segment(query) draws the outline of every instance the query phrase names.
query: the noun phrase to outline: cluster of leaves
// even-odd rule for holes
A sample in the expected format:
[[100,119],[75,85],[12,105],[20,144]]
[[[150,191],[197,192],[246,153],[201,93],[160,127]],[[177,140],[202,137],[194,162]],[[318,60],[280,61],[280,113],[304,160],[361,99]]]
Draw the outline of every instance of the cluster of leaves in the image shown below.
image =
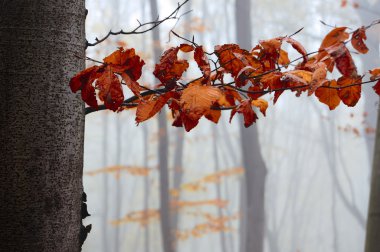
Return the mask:
[[[368,49],[365,43],[367,27],[363,26],[351,33],[347,32],[347,27],[337,27],[330,31],[323,40],[318,51],[309,54],[302,45],[291,36],[278,37],[261,41],[250,51],[241,48],[236,44],[217,45],[212,53],[205,52],[203,48],[192,41],[166,50],[155,67],[153,74],[160,82],[156,89],[150,89],[142,86],[138,83],[144,63],[133,49],[120,48],[104,59],[101,65],[88,68],[71,78],[70,87],[73,92],[81,91],[82,98],[93,110],[106,109],[117,111],[136,106],[136,122],[140,123],[149,119],[155,115],[167,104],[173,116],[173,126],[183,127],[188,131],[195,127],[203,116],[216,124],[219,120],[222,110],[231,109],[230,122],[236,113],[243,115],[245,128],[251,126],[258,118],[256,109],[260,111],[265,117],[268,101],[260,97],[268,93],[274,93],[274,105],[285,90],[290,90],[298,96],[305,92],[309,96],[314,95],[331,109],[335,109],[342,102],[348,106],[355,106],[361,95],[361,85],[370,82],[377,82],[373,88],[380,96],[380,68],[370,70],[371,80],[363,83],[363,75],[359,75],[350,51],[347,47],[350,41],[352,46],[358,53],[367,53]],[[182,76],[189,66],[189,62],[178,57],[179,52],[191,53],[203,76],[186,83],[181,82]],[[282,47],[284,43],[288,43],[302,56],[290,62],[287,52]],[[121,85],[125,85],[133,92],[134,96],[125,100]],[[335,80],[328,77],[335,69],[341,76]],[[233,77],[233,82],[226,82],[226,76]],[[105,104],[99,106],[96,96]]]

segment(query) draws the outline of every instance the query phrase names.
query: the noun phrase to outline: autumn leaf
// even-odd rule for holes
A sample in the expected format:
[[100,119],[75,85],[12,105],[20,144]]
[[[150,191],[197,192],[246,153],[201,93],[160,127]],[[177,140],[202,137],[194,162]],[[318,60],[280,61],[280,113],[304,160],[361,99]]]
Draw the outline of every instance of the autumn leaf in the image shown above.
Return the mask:
[[208,59],[203,50],[202,46],[198,46],[195,48],[194,55],[194,59],[196,62],[203,75],[204,80],[204,84],[210,84],[210,80],[211,68]]
[[[280,89],[285,88],[285,84],[281,81],[281,79],[283,76],[284,75],[280,72],[273,72],[263,76],[260,80],[260,82],[263,86],[263,89],[269,88],[269,90],[273,90],[275,91],[273,103],[274,104],[276,103],[279,97],[284,91],[285,90],[277,90]],[[253,99],[257,97],[252,97]]]
[[369,70],[369,72],[371,75],[370,80],[373,81],[377,79],[378,78],[380,78],[380,68],[374,68],[376,69]]
[[327,88],[330,87],[338,87],[336,80],[332,80],[328,82],[330,83],[324,85],[324,86],[317,88],[314,94],[319,100],[321,102],[325,104],[329,107],[330,110],[334,110],[339,104],[341,100],[338,94],[338,90],[334,88]]
[[380,80],[376,82],[378,83],[375,84],[375,86],[373,86],[374,91],[380,96]]
[[74,93],[80,90],[81,90],[81,96],[84,102],[85,102],[90,106],[97,109],[98,107],[98,102],[97,104],[95,89],[92,85],[96,78],[97,79],[99,75],[98,71],[102,68],[98,66],[93,66],[91,67],[86,69],[79,73],[70,80],[70,84],[69,84],[71,89]]
[[319,87],[328,82],[326,79],[327,75],[327,70],[326,66],[323,62],[319,62],[317,67],[312,74],[312,79],[310,84],[310,88],[308,92],[309,97],[318,87]]
[[282,40],[288,43],[298,52],[302,55],[303,59],[303,64],[305,64],[308,60],[307,52],[305,48],[303,47],[301,43],[290,37],[284,37]]
[[137,108],[136,115],[136,119],[135,119],[137,124],[147,120],[152,117],[161,110],[164,105],[166,104],[169,99],[173,97],[174,93],[175,92],[170,92],[160,95],[155,95],[151,96],[149,100],[140,100],[138,105]]
[[262,99],[256,99],[258,100],[253,100],[252,99],[251,104],[254,106],[260,109],[260,111],[265,117],[266,115],[266,111],[268,107],[268,102],[266,100]]
[[367,38],[366,35],[366,30],[364,26],[361,26],[363,27],[356,29],[352,35],[351,43],[354,48],[359,52],[363,54],[365,54],[367,53],[369,49],[368,48],[364,42]]
[[280,49],[279,57],[278,62],[278,64],[286,67],[286,69],[289,63],[290,65],[290,59],[289,61],[288,53],[284,50]]
[[[236,44],[227,44],[215,47],[215,52],[219,60],[220,65],[224,68],[226,72],[231,74],[235,78],[235,82],[237,80],[238,76],[242,74],[241,70],[246,67],[250,67],[252,69],[251,74],[252,72],[252,77],[257,74],[262,73],[262,64],[246,50],[242,49]],[[237,87],[244,86],[248,82],[248,78],[243,80],[238,80],[236,84]]]
[[258,118],[255,112],[253,111],[250,99],[246,99],[248,100],[242,100],[244,101],[231,111],[230,120],[231,123],[232,119],[236,113],[243,114],[244,120],[244,125],[246,128],[252,125]]
[[135,54],[135,50],[133,48],[124,50],[123,48],[119,48],[119,49],[103,59],[104,63],[111,68],[111,71],[120,75],[128,87],[136,96],[140,96],[141,89],[137,81],[141,76],[142,72],[142,68],[145,63],[139,56]]
[[181,118],[187,132],[189,131],[197,125],[199,120],[202,116],[206,114],[210,114],[211,106],[221,98],[222,93],[219,89],[215,87],[202,85],[200,82],[194,82],[189,85],[183,92],[180,99],[181,113]]
[[346,77],[356,77],[357,75],[357,69],[351,55],[349,51],[346,47],[344,43],[340,43],[329,47],[325,49],[326,51],[334,60],[337,68],[342,75]]
[[177,55],[179,50],[181,50],[185,52],[189,51],[192,46],[184,44],[177,47],[173,47],[165,51],[161,57],[159,63],[155,65],[155,69],[153,73],[157,79],[159,79],[164,86],[168,89],[172,89],[176,86],[176,82],[180,79],[189,66],[189,63],[185,60],[179,60]]
[[338,90],[338,96],[340,97],[344,104],[351,107],[355,106],[358,101],[359,101],[361,94],[361,86],[360,84],[362,80],[362,77],[351,78],[343,76],[338,79],[337,84],[337,85],[342,88]]
[[101,76],[97,79],[96,86],[99,90],[99,94],[98,95],[100,99],[100,100],[104,102],[106,108],[111,110],[116,111],[124,101],[124,97],[120,81],[119,80],[116,75],[112,72],[112,68],[109,66],[107,66]]

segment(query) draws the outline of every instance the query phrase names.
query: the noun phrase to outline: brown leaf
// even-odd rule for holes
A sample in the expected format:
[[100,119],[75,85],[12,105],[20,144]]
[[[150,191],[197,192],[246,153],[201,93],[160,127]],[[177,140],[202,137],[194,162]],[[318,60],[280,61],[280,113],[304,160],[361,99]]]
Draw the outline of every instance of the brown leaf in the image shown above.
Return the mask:
[[200,118],[204,115],[210,113],[211,106],[219,100],[223,95],[221,91],[217,88],[210,86],[201,85],[201,82],[194,82],[184,89],[180,99],[181,113],[181,117],[185,127],[186,131],[190,131],[194,127],[196,126]]
[[[344,104],[351,107],[355,106],[358,101],[359,101],[361,94],[361,85],[354,85],[356,84],[360,84],[362,80],[362,77],[351,78],[343,76],[338,79],[337,83],[339,87],[341,87],[342,88],[338,90],[338,96],[340,97]],[[350,86],[353,85],[355,86]]]
[[102,74],[98,79],[96,83],[96,86],[99,90],[99,96],[100,100],[104,101],[104,103],[107,109],[112,109],[110,110],[116,111],[123,102],[124,98],[124,97],[120,81],[117,77],[113,72],[111,67],[107,66]]
[[351,55],[349,51],[346,47],[344,43],[339,43],[325,49],[326,51],[334,60],[337,68],[342,75],[348,77],[353,77],[353,78],[357,76],[357,69]]
[[256,120],[258,118],[255,112],[253,111],[250,99],[246,99],[248,100],[245,100],[235,108],[231,111],[230,119],[230,123],[236,112],[240,114],[243,114],[244,118],[244,125],[246,128],[252,125]]
[[140,100],[138,106],[137,105],[136,118],[136,123],[139,123],[144,121],[147,120],[152,117],[161,110],[164,105],[166,104],[169,99],[173,97],[173,93],[175,92],[170,92],[160,95],[155,95],[151,96],[149,100]]
[[308,60],[307,52],[305,48],[303,47],[301,43],[290,37],[286,37],[282,40],[286,42],[290,44],[291,44],[292,47],[298,52],[302,55],[303,59],[303,64],[305,64]]
[[364,42],[367,38],[366,35],[366,30],[364,26],[361,26],[363,27],[356,29],[352,35],[351,43],[354,48],[359,52],[363,54],[365,54],[367,53],[369,49],[368,48]]
[[69,84],[71,89],[74,93],[80,90],[81,90],[81,94],[83,101],[87,103],[90,106],[94,108],[98,108],[96,97],[95,89],[92,85],[96,78],[98,78],[99,74],[98,72],[102,69],[98,66],[93,66],[91,67],[86,69],[76,75],[70,80],[70,84]]
[[[341,100],[339,96],[338,95],[338,90],[336,89],[330,88],[321,87],[317,88],[314,94],[319,100],[321,102],[325,104],[329,107],[330,110],[334,110],[339,104]],[[338,87],[336,80],[332,80],[325,86]]]
[[374,91],[380,96],[380,80],[376,82],[378,83],[375,84],[375,86],[373,86]]
[[203,46],[198,46],[195,48],[194,55],[194,59],[196,62],[203,75],[205,82],[204,84],[210,84],[210,79],[211,69],[207,56],[206,56],[202,47]]
[[371,75],[370,80],[374,81],[375,80],[378,78],[380,78],[380,68],[374,68],[376,69],[369,70],[369,72]]

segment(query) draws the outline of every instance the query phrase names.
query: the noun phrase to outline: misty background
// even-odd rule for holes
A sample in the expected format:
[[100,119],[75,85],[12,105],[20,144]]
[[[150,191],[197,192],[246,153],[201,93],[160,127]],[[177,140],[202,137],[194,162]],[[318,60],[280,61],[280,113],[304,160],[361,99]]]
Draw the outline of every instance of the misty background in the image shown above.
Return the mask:
[[[103,111],[86,115],[84,177],[84,188],[88,197],[88,208],[91,216],[83,221],[93,226],[82,251],[137,252],[169,252],[168,243],[172,251],[271,252],[355,252],[363,250],[369,193],[369,179],[372,160],[378,103],[378,98],[369,85],[363,88],[362,98],[353,109],[341,104],[333,111],[313,97],[295,97],[294,93],[285,92],[273,107],[271,94],[264,97],[270,101],[266,117],[259,116],[256,125],[246,130],[241,129],[240,114],[228,123],[230,111],[225,111],[217,125],[204,119],[190,132],[171,126],[172,120],[168,110],[137,126],[134,119],[135,110],[121,112]],[[88,56],[100,60],[121,46],[135,49],[146,63],[140,83],[152,87],[159,83],[152,74],[155,64],[163,50],[186,42],[169,34],[171,30],[202,45],[210,52],[216,44],[237,43],[249,50],[261,40],[291,34],[304,27],[294,38],[301,42],[309,52],[317,50],[323,38],[332,28],[319,22],[334,26],[347,26],[355,29],[380,17],[380,0],[356,1],[358,6],[349,1],[345,7],[337,0],[277,1],[221,0],[215,1],[191,0],[181,8],[180,13],[190,12],[177,20],[166,21],[155,30],[141,35],[115,36],[97,46],[86,49]],[[86,23],[87,40],[91,42],[106,35],[109,30],[131,30],[138,26],[137,18],[142,23],[169,15],[177,7],[178,1],[166,0],[86,0],[88,12]],[[367,44],[370,50],[368,55],[353,55],[360,73],[380,66],[379,45],[380,27],[369,29]],[[201,75],[195,64],[191,64],[184,77],[190,80]],[[299,56],[289,45],[283,45],[292,60]],[[247,5],[250,11],[250,23],[247,14]],[[132,95],[125,89],[126,97]]]

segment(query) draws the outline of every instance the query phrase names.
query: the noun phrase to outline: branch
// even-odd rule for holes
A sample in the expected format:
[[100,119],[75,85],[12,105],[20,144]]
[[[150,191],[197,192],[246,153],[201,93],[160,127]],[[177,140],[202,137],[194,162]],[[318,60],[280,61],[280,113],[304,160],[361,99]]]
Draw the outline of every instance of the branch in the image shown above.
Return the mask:
[[186,13],[183,14],[178,16],[179,11],[183,5],[184,5],[190,0],[185,0],[182,4],[178,3],[178,5],[176,9],[166,17],[162,19],[157,18],[157,20],[152,21],[144,23],[141,23],[138,19],[137,21],[139,25],[137,27],[130,31],[125,31],[121,30],[117,32],[113,32],[111,29],[108,34],[102,38],[101,39],[95,38],[95,42],[91,43],[86,40],[86,49],[90,46],[95,46],[103,42],[107,39],[112,35],[123,35],[142,34],[151,31],[162,23],[168,20],[176,19],[179,20],[182,16],[186,14]]

